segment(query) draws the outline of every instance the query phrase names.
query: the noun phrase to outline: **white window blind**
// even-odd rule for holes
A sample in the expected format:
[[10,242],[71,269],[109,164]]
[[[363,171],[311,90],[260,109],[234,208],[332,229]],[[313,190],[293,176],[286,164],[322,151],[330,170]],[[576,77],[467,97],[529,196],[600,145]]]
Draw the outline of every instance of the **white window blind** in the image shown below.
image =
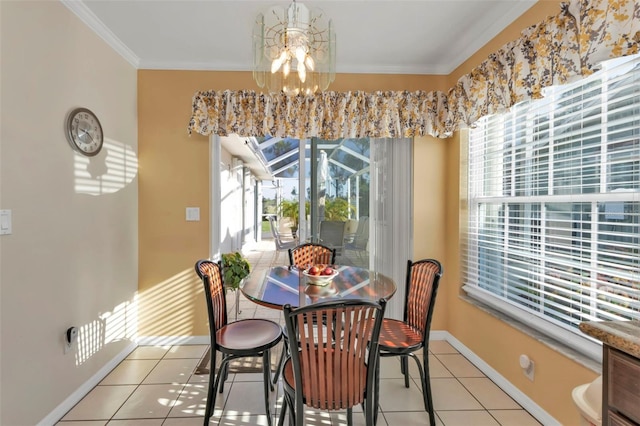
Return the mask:
[[636,56],[614,60],[604,64],[600,72],[573,84],[545,90],[545,98],[517,105],[508,113],[482,118],[469,133],[469,221],[463,260],[467,292],[530,322],[538,322],[545,333],[553,329],[559,334],[581,335],[577,327],[581,321],[640,319],[640,58]]

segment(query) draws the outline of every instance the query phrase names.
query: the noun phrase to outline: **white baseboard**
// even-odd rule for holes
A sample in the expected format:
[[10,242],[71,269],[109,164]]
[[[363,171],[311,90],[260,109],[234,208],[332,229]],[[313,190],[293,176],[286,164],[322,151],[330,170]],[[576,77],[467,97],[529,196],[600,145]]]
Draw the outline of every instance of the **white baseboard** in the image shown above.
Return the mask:
[[76,390],[36,425],[38,426],[49,426],[55,424],[99,383],[123,360],[139,345],[135,342],[131,342],[119,353],[110,361],[106,364],[88,380]]
[[207,334],[206,336],[141,336],[137,338],[138,345],[143,346],[151,345],[158,346],[185,345],[197,345],[210,344],[210,338]]
[[430,334],[430,341],[435,340],[444,340],[448,342],[499,387],[518,403],[542,424],[548,426],[560,426],[560,423],[525,394],[507,380],[493,368],[474,353],[461,342],[453,336],[448,331],[432,331]]

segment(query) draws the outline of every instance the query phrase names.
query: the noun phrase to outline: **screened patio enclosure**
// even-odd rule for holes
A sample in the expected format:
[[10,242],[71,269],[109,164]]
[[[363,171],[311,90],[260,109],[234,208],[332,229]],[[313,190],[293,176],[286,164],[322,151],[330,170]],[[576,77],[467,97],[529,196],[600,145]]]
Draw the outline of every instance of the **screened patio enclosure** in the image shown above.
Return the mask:
[[[272,186],[263,181],[264,215],[274,214],[282,220],[291,215],[291,206],[295,205],[298,209],[292,222],[299,222],[293,228],[300,241],[316,241],[335,248],[341,260],[368,266],[368,221],[370,205],[370,143],[369,138],[328,141],[317,139],[300,140],[291,138],[263,138],[248,138],[253,148],[273,177]],[[329,226],[337,229],[329,239]]]
[[398,285],[397,293],[387,306],[388,317],[400,319],[403,311],[404,289],[402,285],[406,276],[406,261],[412,257],[413,245],[413,163],[412,158],[413,140],[409,138],[374,138],[327,140],[316,139],[302,140],[287,138],[224,136],[210,135],[211,198],[210,253],[211,259],[218,259],[221,253],[244,250],[263,236],[271,235],[266,217],[275,216],[281,221],[275,226],[282,231],[283,215],[299,227],[294,231],[300,242],[316,241],[336,249],[338,264],[360,266],[391,277]]

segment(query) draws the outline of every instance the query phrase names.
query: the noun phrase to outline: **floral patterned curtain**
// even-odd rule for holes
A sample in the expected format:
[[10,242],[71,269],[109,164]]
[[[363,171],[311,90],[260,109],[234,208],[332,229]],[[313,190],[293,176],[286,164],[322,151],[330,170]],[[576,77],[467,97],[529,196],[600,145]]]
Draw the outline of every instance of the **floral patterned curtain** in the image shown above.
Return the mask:
[[524,30],[518,40],[508,43],[462,78],[446,93],[439,91],[397,92],[324,92],[308,96],[289,96],[282,93],[268,94],[251,91],[201,91],[194,95],[192,106],[193,112],[188,129],[201,134],[257,136],[268,135],[282,137],[336,139],[343,137],[358,138],[362,137],[391,138],[421,136],[449,137],[454,131],[471,125],[482,116],[505,111],[517,102],[540,97],[544,87],[565,83],[590,74],[606,59],[640,53],[640,0],[573,0],[562,4],[558,14]]

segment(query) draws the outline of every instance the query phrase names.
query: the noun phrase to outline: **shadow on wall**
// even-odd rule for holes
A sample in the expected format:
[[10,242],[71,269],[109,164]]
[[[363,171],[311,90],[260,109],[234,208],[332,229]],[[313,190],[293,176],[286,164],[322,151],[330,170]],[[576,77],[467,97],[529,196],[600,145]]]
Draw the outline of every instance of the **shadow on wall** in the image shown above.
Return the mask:
[[138,162],[135,152],[127,145],[106,138],[103,147],[99,154],[93,157],[87,157],[79,153],[74,152],[74,178],[75,192],[79,194],[98,195],[114,193],[122,189],[132,181],[137,174]]
[[[100,314],[97,319],[78,327],[77,347],[67,349],[75,351],[75,363],[78,367],[83,364],[108,344],[124,340],[134,341],[141,335],[175,343],[175,337],[191,335],[194,327],[193,306],[202,303],[202,283],[190,268],[134,296],[132,300],[128,300],[114,307],[112,311]],[[165,343],[158,340],[157,344]]]
[[137,303],[136,298],[130,301],[126,301],[116,306],[112,311],[101,314],[97,319],[79,327],[77,341],[77,347],[75,351],[75,365],[79,366],[85,363],[88,359],[110,343],[123,340],[132,340],[136,337],[137,325],[136,319]]
[[[191,268],[179,273],[139,293],[138,298],[138,335],[155,339],[153,344],[164,344],[168,342],[175,342],[175,337],[189,336],[193,333],[194,325],[194,307],[204,303],[202,282]],[[206,326],[208,319],[203,316],[204,326]]]

